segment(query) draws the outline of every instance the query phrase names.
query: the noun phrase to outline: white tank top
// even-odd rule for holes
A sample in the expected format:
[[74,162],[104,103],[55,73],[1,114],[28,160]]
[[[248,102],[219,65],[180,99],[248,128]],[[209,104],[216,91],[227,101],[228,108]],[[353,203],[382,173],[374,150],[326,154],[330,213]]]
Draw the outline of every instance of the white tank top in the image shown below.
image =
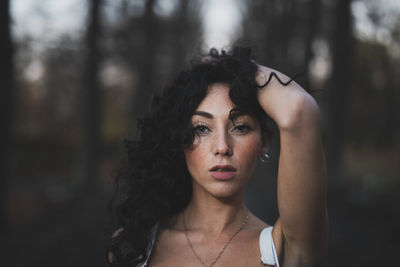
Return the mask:
[[[271,226],[263,229],[260,234],[259,241],[260,250],[261,258],[262,263],[278,267],[280,267],[278,260],[277,254],[274,243],[273,244],[272,231],[273,227]],[[147,266],[156,238],[157,234],[158,227],[158,223],[153,227],[152,234],[152,239],[148,250],[146,255],[146,259],[144,263],[138,265],[137,267],[143,267]]]

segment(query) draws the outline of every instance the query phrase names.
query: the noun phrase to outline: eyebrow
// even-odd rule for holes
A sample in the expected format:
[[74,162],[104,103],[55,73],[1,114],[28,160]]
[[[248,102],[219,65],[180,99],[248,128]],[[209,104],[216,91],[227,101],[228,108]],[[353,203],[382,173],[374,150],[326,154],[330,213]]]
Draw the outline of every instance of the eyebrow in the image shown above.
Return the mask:
[[214,116],[210,113],[203,111],[195,111],[193,115],[197,115],[212,119]]
[[[234,120],[239,117],[247,115],[246,113],[242,113],[239,109],[235,108],[231,110],[229,116],[230,119]],[[215,118],[214,117],[211,113],[205,111],[201,111],[199,110],[194,112],[193,116],[196,115],[197,115],[211,119]]]

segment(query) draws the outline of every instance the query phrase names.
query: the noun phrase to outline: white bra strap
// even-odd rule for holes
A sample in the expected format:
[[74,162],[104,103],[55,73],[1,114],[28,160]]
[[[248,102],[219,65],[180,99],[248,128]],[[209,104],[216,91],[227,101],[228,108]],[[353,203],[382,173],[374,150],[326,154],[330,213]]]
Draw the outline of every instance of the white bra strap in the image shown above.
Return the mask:
[[272,231],[273,227],[271,226],[266,228],[265,228],[261,231],[259,239],[260,250],[261,254],[261,261],[265,264],[272,265],[278,267],[280,267],[279,263],[275,246],[273,240],[272,235]]

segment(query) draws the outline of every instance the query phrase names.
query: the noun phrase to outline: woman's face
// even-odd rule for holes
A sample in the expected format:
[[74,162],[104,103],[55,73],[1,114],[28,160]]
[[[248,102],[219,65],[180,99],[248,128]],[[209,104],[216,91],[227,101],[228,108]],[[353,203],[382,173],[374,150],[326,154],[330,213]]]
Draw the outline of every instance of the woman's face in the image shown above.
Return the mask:
[[243,192],[244,188],[254,169],[257,157],[267,148],[263,144],[262,136],[259,123],[254,117],[246,114],[238,114],[233,121],[230,117],[230,113],[232,109],[236,108],[229,97],[229,89],[227,85],[222,83],[217,83],[210,86],[208,93],[199,105],[192,117],[191,121],[195,135],[193,146],[185,151],[186,164],[193,179],[193,189],[195,193],[196,189],[220,198],[225,198],[234,196]]

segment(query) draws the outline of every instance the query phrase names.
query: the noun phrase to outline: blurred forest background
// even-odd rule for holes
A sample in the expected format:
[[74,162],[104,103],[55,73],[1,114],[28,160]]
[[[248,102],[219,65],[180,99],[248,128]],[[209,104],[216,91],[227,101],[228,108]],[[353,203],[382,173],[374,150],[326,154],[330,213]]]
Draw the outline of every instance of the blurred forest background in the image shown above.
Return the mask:
[[[1,114],[0,153],[0,267],[57,266],[106,266],[104,253],[109,219],[107,204],[113,191],[113,178],[124,157],[123,139],[134,136],[136,118],[146,110],[152,94],[161,88],[168,78],[190,62],[193,56],[212,47],[227,47],[238,39],[254,47],[258,61],[290,75],[302,72],[321,107],[323,118],[323,134],[328,162],[329,180],[329,207],[331,230],[329,250],[320,266],[396,266],[400,246],[400,128],[400,3],[395,0],[255,0],[249,1],[227,0],[99,0],[73,1],[1,0],[0,5],[0,106]],[[248,188],[248,204],[256,214],[271,224],[277,219],[276,193],[277,148],[272,159],[267,165],[259,166]],[[261,175],[268,171],[268,178]]]

